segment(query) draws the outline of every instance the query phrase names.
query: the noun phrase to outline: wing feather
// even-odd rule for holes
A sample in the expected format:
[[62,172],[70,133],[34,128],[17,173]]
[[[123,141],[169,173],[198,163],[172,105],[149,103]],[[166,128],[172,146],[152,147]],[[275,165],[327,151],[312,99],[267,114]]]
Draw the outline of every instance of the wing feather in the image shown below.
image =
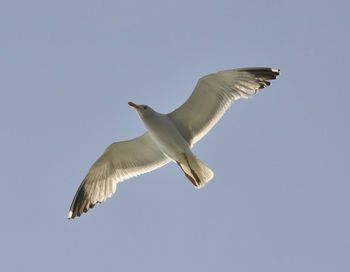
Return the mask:
[[169,118],[175,123],[184,138],[189,142],[191,146],[205,136],[209,131],[221,118],[225,112],[230,106],[232,102],[241,98],[248,98],[256,93],[261,89],[270,85],[269,80],[275,79],[279,74],[279,70],[271,68],[243,68],[241,69],[226,70],[204,76],[198,82],[193,92],[184,104],[172,112],[168,114]]
[[73,218],[82,214],[92,208],[98,203],[104,202],[108,198],[112,196],[116,191],[117,183],[132,177],[146,173],[156,169],[166,164],[169,160],[158,148],[147,132],[139,137],[128,141],[118,142],[112,144],[108,147],[97,161],[93,164],[77,191],[70,207],[68,218]]

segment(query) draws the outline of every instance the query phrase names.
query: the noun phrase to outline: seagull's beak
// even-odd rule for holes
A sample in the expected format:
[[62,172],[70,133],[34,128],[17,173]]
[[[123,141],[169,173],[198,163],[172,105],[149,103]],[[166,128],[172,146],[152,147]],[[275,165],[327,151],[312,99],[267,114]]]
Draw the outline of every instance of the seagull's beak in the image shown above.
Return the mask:
[[136,109],[137,110],[141,109],[142,108],[138,105],[132,102],[128,102],[128,105]]

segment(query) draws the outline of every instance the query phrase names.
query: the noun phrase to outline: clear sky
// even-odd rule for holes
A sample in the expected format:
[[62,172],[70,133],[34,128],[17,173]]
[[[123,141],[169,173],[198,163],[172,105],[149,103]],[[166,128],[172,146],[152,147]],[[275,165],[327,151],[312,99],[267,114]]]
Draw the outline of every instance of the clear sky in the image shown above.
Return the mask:
[[[350,27],[350,1],[152,1],[5,1],[0,2],[0,118],[1,134],[0,149],[2,206],[1,210],[0,237],[1,271],[253,271],[269,272],[350,271],[349,163],[350,145],[349,69]],[[110,143],[131,138],[143,134],[144,128],[135,112],[127,105],[127,101],[148,104],[160,112],[169,112],[185,101],[200,76],[224,69],[249,66],[269,66],[281,68],[281,75],[272,85],[250,100],[241,100],[234,104],[221,121],[193,150],[215,173],[215,178],[203,190],[195,190],[175,164],[170,164],[158,170],[120,184],[115,196],[77,220],[67,220],[68,209],[75,192],[90,166]]]

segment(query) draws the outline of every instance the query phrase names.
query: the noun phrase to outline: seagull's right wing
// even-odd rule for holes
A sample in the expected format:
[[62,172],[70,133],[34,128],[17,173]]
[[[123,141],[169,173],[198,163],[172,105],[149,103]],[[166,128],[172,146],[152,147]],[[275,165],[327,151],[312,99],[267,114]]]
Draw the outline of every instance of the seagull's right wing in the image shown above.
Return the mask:
[[167,115],[175,124],[183,136],[191,146],[199,140],[218,122],[225,112],[230,106],[233,101],[242,98],[247,98],[251,96],[261,89],[270,85],[269,81],[275,79],[279,74],[279,70],[271,68],[244,68],[240,69],[227,70],[208,75],[201,78],[198,82],[193,92],[186,102],[174,111]]
[[169,160],[158,148],[147,132],[140,137],[127,141],[112,143],[104,152],[101,156],[92,166],[77,191],[70,207],[68,218],[73,218],[80,215],[84,212],[112,196],[116,190],[117,183],[129,178],[152,171],[166,164]]

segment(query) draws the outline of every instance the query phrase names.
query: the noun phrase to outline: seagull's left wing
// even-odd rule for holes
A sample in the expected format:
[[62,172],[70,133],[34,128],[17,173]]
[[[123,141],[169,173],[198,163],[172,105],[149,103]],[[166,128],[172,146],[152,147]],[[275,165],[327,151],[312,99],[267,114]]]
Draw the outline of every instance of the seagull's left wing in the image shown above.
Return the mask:
[[82,214],[113,195],[116,190],[117,183],[129,178],[152,171],[166,164],[169,160],[158,148],[150,136],[148,132],[139,137],[128,141],[118,142],[112,144],[108,147],[97,161],[93,164],[85,178],[78,189],[70,207],[68,218],[73,218]]
[[271,68],[243,68],[239,69],[227,70],[208,75],[201,78],[198,82],[193,92],[186,102],[174,111],[168,114],[169,118],[174,122],[182,135],[188,142],[191,146],[199,140],[217,123],[234,100],[242,98],[247,98],[251,96],[261,89],[270,85],[269,81],[275,79],[279,74],[279,70]]

